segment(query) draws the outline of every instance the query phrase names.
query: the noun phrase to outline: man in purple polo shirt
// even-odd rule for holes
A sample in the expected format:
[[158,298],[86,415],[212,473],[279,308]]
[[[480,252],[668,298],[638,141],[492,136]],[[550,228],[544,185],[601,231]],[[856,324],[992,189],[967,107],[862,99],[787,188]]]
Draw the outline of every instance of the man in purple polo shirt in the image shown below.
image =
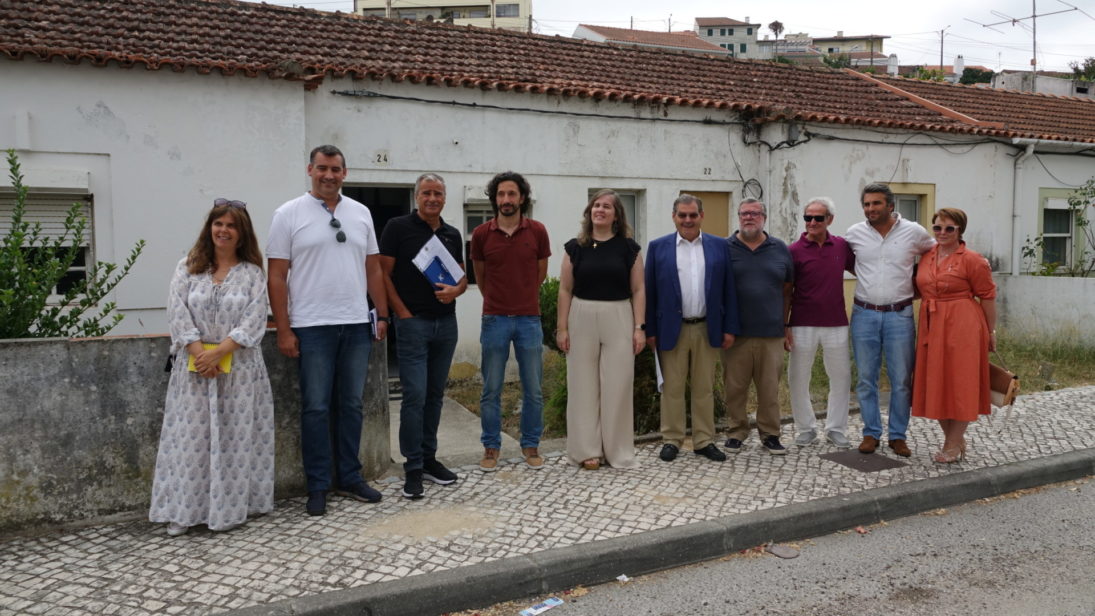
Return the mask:
[[504,375],[511,343],[517,360],[523,395],[520,426],[522,454],[529,469],[542,469],[544,461],[537,451],[543,427],[542,412],[542,329],[539,304],[539,288],[546,278],[548,258],[551,254],[549,238],[544,225],[527,217],[531,188],[526,179],[518,173],[508,171],[496,175],[488,184],[486,192],[494,212],[494,218],[475,228],[471,240],[471,257],[477,284],[483,297],[483,314],[481,324],[481,366],[483,381],[480,409],[484,455],[479,468],[486,473],[497,470],[501,444],[501,395]]
[[854,272],[855,256],[845,239],[827,232],[834,219],[834,204],[828,197],[817,197],[810,200],[804,209],[805,231],[790,247],[794,268],[794,280],[789,321],[785,329],[785,348],[790,352],[788,375],[792,409],[797,434],[794,443],[801,448],[817,441],[817,425],[810,397],[810,383],[815,354],[818,346],[822,348],[825,369],[829,382],[828,406],[824,431],[826,438],[838,448],[847,449],[851,446],[846,434],[851,381],[848,324],[843,288],[843,271]]

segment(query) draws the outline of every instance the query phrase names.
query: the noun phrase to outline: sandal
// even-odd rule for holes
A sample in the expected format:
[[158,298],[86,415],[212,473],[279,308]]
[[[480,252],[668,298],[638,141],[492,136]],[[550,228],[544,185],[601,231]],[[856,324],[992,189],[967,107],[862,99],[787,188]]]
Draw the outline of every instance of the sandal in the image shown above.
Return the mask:
[[963,447],[959,446],[951,449],[943,449],[933,455],[933,461],[937,463],[946,464],[955,463],[965,459],[965,452]]
[[592,458],[586,460],[582,462],[582,468],[589,470],[598,470],[600,467],[600,460],[596,458]]

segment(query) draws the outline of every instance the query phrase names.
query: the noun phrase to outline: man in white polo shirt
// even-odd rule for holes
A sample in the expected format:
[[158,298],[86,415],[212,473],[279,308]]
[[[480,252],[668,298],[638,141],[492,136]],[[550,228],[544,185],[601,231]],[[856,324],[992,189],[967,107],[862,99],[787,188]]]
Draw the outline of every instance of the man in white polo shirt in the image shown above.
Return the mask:
[[912,454],[905,438],[910,414],[912,373],[915,366],[915,332],[912,307],[914,291],[912,276],[916,259],[934,246],[934,241],[925,229],[916,222],[903,219],[896,211],[894,194],[886,184],[872,183],[862,189],[861,202],[866,220],[848,228],[845,238],[855,253],[855,273],[857,280],[850,329],[858,376],[856,390],[863,423],[863,439],[859,447],[860,453],[874,453],[880,442],[882,428],[878,386],[881,364],[884,355],[891,389],[888,420],[888,445],[897,455],[908,457]]
[[[382,340],[386,334],[388,305],[378,255],[379,250],[370,210],[362,204],[340,194],[347,173],[343,154],[335,146],[323,145],[312,150],[307,170],[312,186],[309,192],[280,206],[273,215],[267,246],[270,304],[277,329],[278,349],[286,356],[299,358],[302,456],[308,491],[307,514],[317,516],[326,513],[326,495],[332,488],[341,495],[365,502],[379,502],[382,495],[363,480],[359,453],[362,425],[362,408],[372,337],[366,292],[378,310],[377,337]],[[332,465],[337,476],[332,478]],[[335,422],[332,436],[332,415]]]

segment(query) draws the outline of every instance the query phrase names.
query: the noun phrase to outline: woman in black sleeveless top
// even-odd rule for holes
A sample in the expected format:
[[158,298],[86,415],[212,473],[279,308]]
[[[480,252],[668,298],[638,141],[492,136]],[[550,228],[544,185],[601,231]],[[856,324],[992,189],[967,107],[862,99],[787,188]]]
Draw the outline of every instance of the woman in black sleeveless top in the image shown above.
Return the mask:
[[567,450],[570,461],[590,470],[599,469],[602,459],[615,468],[635,467],[633,401],[634,357],[646,345],[643,318],[645,307],[642,259],[638,258],[640,247],[633,239],[622,205],[615,191],[603,190],[594,195],[584,211],[581,232],[566,244],[559,289],[557,344],[567,355],[568,402],[567,407]]

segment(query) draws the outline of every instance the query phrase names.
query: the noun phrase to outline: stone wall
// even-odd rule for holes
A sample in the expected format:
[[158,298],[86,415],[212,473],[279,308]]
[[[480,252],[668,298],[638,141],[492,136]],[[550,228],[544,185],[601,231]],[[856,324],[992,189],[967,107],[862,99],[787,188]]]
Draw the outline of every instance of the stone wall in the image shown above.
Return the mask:
[[[116,513],[139,511],[148,506],[168,376],[164,369],[170,339],[165,336],[0,341],[0,532],[88,519]],[[277,353],[275,337],[271,334],[263,340],[263,350],[274,392],[276,431],[276,496],[294,496],[305,492],[300,454],[299,401],[296,362]],[[387,392],[387,367],[384,344],[377,344],[370,360],[361,455],[367,477],[376,477],[390,465]]]

